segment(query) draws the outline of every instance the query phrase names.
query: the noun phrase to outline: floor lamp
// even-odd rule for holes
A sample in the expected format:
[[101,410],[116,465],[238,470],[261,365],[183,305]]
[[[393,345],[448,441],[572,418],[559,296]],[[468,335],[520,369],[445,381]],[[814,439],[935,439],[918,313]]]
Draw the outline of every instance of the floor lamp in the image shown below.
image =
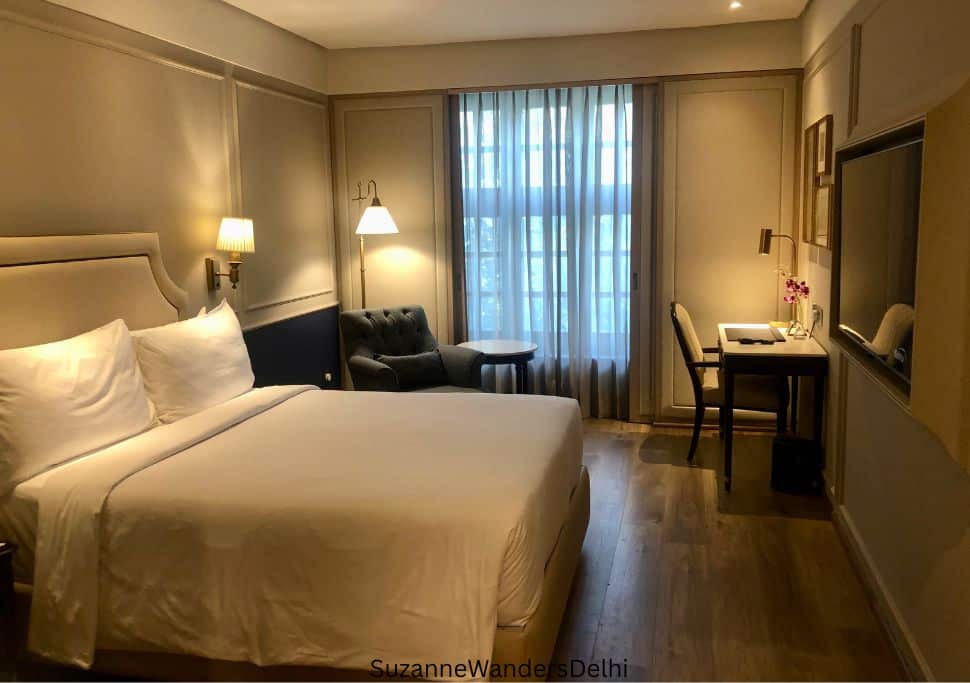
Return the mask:
[[366,296],[364,235],[397,234],[399,231],[387,208],[382,205],[378,197],[376,180],[370,179],[367,186],[367,194],[362,194],[362,184],[357,182],[357,195],[351,200],[356,201],[363,201],[370,197],[370,189],[373,184],[373,198],[371,204],[364,211],[359,220],[355,233],[360,238],[359,249],[362,308],[366,308]]

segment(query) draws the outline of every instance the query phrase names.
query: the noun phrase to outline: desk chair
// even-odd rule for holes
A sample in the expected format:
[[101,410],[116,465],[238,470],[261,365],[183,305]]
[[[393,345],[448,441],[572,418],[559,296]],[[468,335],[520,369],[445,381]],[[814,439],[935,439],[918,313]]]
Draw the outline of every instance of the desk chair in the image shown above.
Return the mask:
[[[717,407],[719,415],[719,435],[724,438],[725,413],[722,376],[719,360],[706,360],[704,355],[720,353],[718,347],[702,347],[688,312],[680,303],[671,302],[670,311],[674,330],[689,373],[694,395],[695,411],[693,432],[687,462],[692,462],[695,455],[706,407]],[[735,381],[734,408],[763,412],[772,412],[776,414],[776,425],[779,435],[786,430],[789,393],[786,378],[762,375],[738,375]]]

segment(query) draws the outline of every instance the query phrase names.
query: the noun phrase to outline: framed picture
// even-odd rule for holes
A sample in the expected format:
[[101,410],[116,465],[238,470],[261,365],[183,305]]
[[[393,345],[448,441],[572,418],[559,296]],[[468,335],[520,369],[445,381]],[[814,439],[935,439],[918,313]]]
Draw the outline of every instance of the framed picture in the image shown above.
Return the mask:
[[802,157],[803,187],[802,216],[801,222],[802,228],[802,241],[812,243],[814,239],[813,213],[814,209],[813,203],[814,189],[817,184],[817,177],[814,172],[816,160],[815,156],[815,126],[809,126],[804,133],[804,144]]
[[819,246],[828,248],[830,241],[830,230],[832,215],[832,186],[828,185],[822,185],[816,187],[813,200],[814,234],[813,243]]
[[832,123],[833,119],[832,115],[827,115],[814,124],[816,129],[815,172],[815,176],[824,176],[829,175],[832,171]]
[[830,248],[830,236],[832,220],[833,194],[832,182],[833,162],[832,136],[833,132],[833,115],[827,115],[805,129],[804,136],[803,172],[802,237],[803,241],[826,249]]

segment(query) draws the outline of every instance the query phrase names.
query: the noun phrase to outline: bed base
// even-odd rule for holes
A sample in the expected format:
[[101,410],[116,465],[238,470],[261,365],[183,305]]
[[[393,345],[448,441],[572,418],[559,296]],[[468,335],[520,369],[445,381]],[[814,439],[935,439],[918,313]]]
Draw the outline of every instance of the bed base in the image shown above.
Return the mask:
[[[539,606],[527,625],[520,627],[499,627],[496,631],[491,663],[506,666],[531,662],[533,667],[539,662],[548,665],[552,656],[588,525],[590,512],[588,471],[583,466],[579,481],[572,495],[567,519],[557,544],[547,563]],[[368,671],[302,666],[275,666],[261,667],[250,663],[208,659],[196,656],[155,652],[111,650],[98,650],[92,670],[108,674],[157,680],[196,681],[233,680],[242,681],[295,680],[345,681],[350,680],[378,680]],[[29,602],[30,586],[17,584],[22,626],[26,624]],[[523,670],[524,675],[502,678],[502,680],[529,680],[528,672]]]

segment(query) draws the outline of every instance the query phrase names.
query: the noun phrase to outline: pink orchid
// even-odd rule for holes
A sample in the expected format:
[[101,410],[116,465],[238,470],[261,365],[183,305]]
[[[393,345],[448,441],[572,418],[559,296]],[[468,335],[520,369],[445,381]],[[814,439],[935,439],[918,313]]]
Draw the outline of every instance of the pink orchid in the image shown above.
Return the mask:
[[790,304],[797,304],[801,298],[807,299],[810,294],[810,288],[805,280],[799,280],[794,276],[783,272],[782,275],[786,276],[785,285],[785,291],[788,293],[783,296],[783,302]]

